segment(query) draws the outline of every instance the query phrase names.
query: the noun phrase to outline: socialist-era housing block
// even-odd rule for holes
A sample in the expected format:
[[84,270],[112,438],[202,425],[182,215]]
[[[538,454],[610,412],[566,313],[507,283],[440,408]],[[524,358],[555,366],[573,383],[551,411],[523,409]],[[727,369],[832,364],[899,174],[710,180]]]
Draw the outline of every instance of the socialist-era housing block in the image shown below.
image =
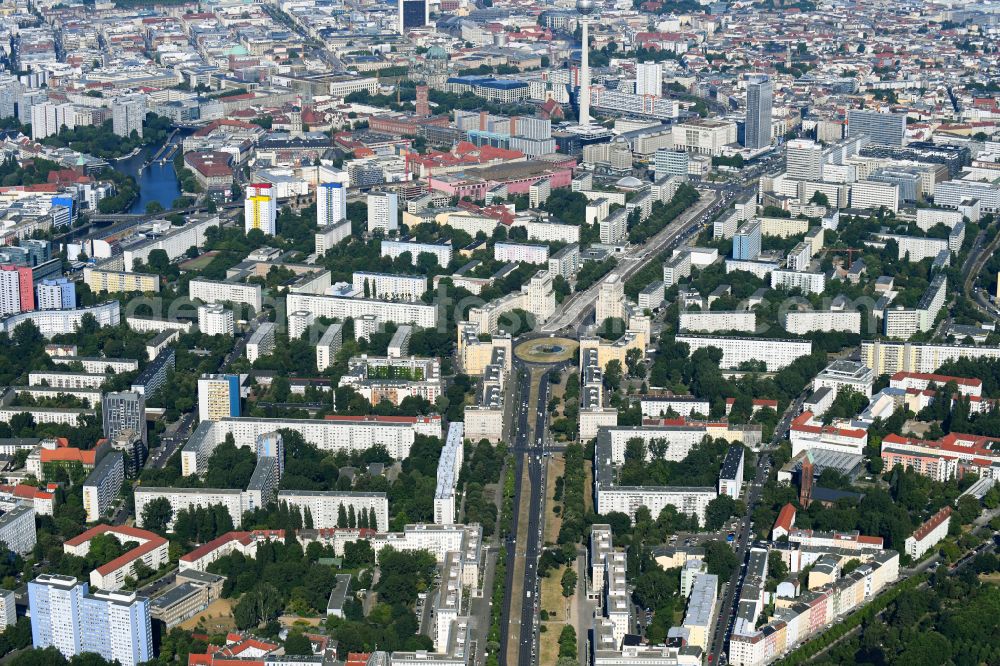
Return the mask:
[[721,367],[725,369],[738,369],[742,364],[753,361],[764,363],[768,372],[782,369],[798,358],[812,353],[812,342],[807,340],[760,338],[677,335],[675,341],[687,344],[691,353],[705,347],[716,347],[723,351]]
[[322,420],[308,419],[228,418],[217,421],[202,421],[182,449],[182,473],[186,475],[203,473],[207,468],[208,460],[215,448],[225,440],[227,435],[232,434],[237,446],[253,447],[262,435],[284,429],[294,430],[323,451],[362,451],[381,444],[393,458],[401,460],[406,458],[417,434],[440,438],[442,434],[441,417],[436,415],[411,417],[351,416],[330,416]]
[[[616,479],[616,468],[624,462],[624,441],[619,448],[613,444],[612,437],[613,428],[599,428],[594,461],[594,482],[595,506],[598,513],[603,515],[615,511],[625,513],[634,518],[636,510],[641,506],[647,507],[652,515],[657,515],[668,505],[676,508],[679,513],[696,516],[703,523],[708,503],[718,495],[715,487],[646,487],[618,486]],[[620,450],[620,455],[615,455],[615,450]]]
[[512,361],[512,340],[509,335],[500,333],[491,335],[480,331],[478,325],[472,322],[464,321],[457,324],[458,341],[457,346],[457,355],[461,369],[470,376],[482,375],[484,370],[493,360],[493,352],[495,348],[501,348],[505,350],[505,372],[509,372]]
[[350,386],[373,405],[383,400],[387,400],[397,406],[407,397],[415,397],[422,398],[433,404],[442,393],[443,388],[439,360],[435,358],[416,358],[371,357],[363,356],[350,358],[347,372],[339,379],[339,386]]
[[155,571],[168,561],[168,541],[155,533],[133,527],[125,526],[98,525],[71,539],[64,542],[64,553],[84,557],[89,553],[91,542],[97,535],[107,535],[115,537],[120,543],[134,542],[138,545],[122,555],[94,569],[90,574],[90,585],[104,590],[119,590],[125,586],[127,578],[137,578],[135,568],[139,562]]
[[439,458],[436,480],[436,486],[434,500],[434,524],[452,524],[456,522],[456,491],[459,475],[462,468],[464,453],[464,424],[460,422],[450,423],[447,436]]

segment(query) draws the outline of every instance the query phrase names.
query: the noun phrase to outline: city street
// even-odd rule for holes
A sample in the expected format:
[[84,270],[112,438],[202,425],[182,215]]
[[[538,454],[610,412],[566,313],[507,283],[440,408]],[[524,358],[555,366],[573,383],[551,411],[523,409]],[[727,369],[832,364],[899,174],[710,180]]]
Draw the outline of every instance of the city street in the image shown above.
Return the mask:
[[[515,414],[514,443],[512,450],[516,459],[514,508],[511,532],[507,543],[508,553],[507,582],[502,621],[500,664],[534,665],[537,656],[538,600],[539,588],[537,566],[543,544],[545,475],[546,406],[549,394],[549,370],[562,364],[546,366],[527,365],[515,357],[515,373],[520,377],[518,408]],[[532,386],[537,387],[536,401],[531,402]]]
[[[631,247],[618,257],[619,263],[615,271],[625,281],[650,263],[658,258],[661,253],[702,228],[710,219],[732,200],[733,194],[723,194],[721,200],[715,190],[701,189],[699,200],[655,236],[644,244]],[[600,287],[600,280],[585,290],[571,295],[558,306],[553,314],[541,327],[542,332],[549,333],[567,329],[576,332],[585,322],[596,302]]]
[[709,648],[709,659],[713,660],[726,651],[726,645],[735,620],[735,615],[738,608],[739,594],[746,569],[742,566],[746,563],[752,541],[752,530],[751,519],[760,497],[761,488],[771,470],[770,452],[787,434],[791,421],[800,411],[802,403],[810,391],[807,390],[801,394],[788,406],[776,428],[768,449],[762,449],[758,457],[756,470],[753,479],[747,488],[746,505],[746,512],[742,519],[737,533],[736,548],[737,559],[741,568],[733,573],[729,583],[725,587],[719,604],[715,622],[715,628]]

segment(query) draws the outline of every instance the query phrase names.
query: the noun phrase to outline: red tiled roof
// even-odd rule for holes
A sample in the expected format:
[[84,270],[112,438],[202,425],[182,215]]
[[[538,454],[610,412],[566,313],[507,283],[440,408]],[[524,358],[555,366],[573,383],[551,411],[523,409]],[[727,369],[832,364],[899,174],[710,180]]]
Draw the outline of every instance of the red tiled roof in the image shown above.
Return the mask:
[[232,175],[233,170],[230,164],[232,159],[231,155],[227,153],[219,151],[207,151],[205,152],[192,152],[185,155],[184,160],[186,164],[207,177]]
[[27,499],[52,499],[55,494],[43,490],[36,487],[25,484],[19,484],[17,485],[0,485],[0,492],[10,493],[15,496]]
[[[770,407],[777,408],[778,404],[778,400],[764,399],[752,399],[752,405],[756,406],[765,407]],[[728,405],[734,405],[736,398],[726,398],[725,402]]]
[[409,417],[410,416],[387,416],[365,415],[358,416],[338,415],[327,415],[324,419],[330,421],[353,422],[388,423],[405,423],[414,424],[420,422],[436,422],[442,418],[438,415]]
[[65,448],[49,449],[42,448],[40,454],[41,463],[56,462],[79,462],[84,465],[95,465],[96,459],[97,449],[85,450],[69,447]]
[[914,379],[923,381],[934,382],[942,385],[952,381],[959,385],[978,386],[982,386],[982,380],[975,378],[968,378],[928,373],[920,373],[899,371],[891,377],[891,381],[901,381],[907,379]]
[[890,444],[923,446],[956,453],[978,455],[995,460],[998,454],[990,445],[998,440],[992,437],[958,433],[952,432],[937,440],[924,440],[917,438],[909,438],[890,433],[883,438],[883,444]]
[[773,529],[782,528],[787,531],[791,529],[794,524],[796,513],[796,507],[789,502],[782,507],[776,520]]
[[67,540],[65,544],[73,547],[81,545],[98,535],[109,533],[117,537],[123,536],[144,541],[139,546],[101,566],[96,569],[102,576],[119,569],[149,552],[167,543],[167,540],[152,532],[133,527],[123,526],[98,525],[71,539]]
[[825,433],[854,438],[862,438],[867,437],[867,433],[864,429],[844,428],[833,426],[817,426],[810,424],[814,414],[809,411],[804,411],[792,421],[790,429],[802,432],[821,433]]
[[352,652],[347,655],[345,666],[366,666],[371,655],[371,653],[354,653]]
[[183,561],[190,562],[196,561],[224,545],[233,541],[238,541],[244,545],[249,544],[253,537],[258,536],[274,537],[280,539],[284,539],[284,530],[259,530],[255,531],[232,531],[222,535],[196,548],[190,552],[178,558]]
[[951,516],[952,510],[950,505],[947,505],[915,530],[912,536],[917,541],[922,541],[932,531]]

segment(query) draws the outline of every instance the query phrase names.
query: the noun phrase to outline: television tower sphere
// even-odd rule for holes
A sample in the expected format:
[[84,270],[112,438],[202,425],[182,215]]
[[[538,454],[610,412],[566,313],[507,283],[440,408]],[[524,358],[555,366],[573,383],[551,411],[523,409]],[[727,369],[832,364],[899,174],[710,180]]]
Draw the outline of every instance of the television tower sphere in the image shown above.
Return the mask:
[[595,5],[594,0],[577,0],[576,7],[577,12],[584,15],[589,15],[593,13],[595,9]]

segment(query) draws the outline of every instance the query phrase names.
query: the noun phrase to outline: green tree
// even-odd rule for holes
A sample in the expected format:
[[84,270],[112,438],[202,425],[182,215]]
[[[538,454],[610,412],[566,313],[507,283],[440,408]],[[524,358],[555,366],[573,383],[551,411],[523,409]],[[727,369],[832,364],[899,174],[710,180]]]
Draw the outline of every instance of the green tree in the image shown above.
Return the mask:
[[141,514],[143,526],[147,529],[159,532],[165,531],[173,516],[173,510],[168,498],[160,497],[152,500],[143,507]]
[[309,639],[300,631],[290,631],[285,641],[285,652],[287,655],[310,656],[313,654],[312,645]]
[[746,512],[746,507],[743,502],[728,495],[720,495],[709,502],[706,510],[705,525],[706,529],[712,531],[720,529],[730,517],[742,515]]
[[559,638],[559,658],[571,658],[575,659],[577,656],[577,638],[575,630],[572,625],[567,624],[563,626]]
[[607,363],[605,367],[603,379],[606,387],[612,391],[616,391],[620,388],[623,377],[623,371],[621,361],[614,359]]
[[561,578],[562,595],[567,598],[572,596],[575,592],[578,580],[578,576],[572,566],[568,566],[564,571]]
[[728,582],[731,578],[739,562],[737,557],[733,550],[727,543],[717,540],[713,540],[704,544],[705,552],[705,559],[708,573],[718,575],[720,583]]
[[809,200],[809,202],[820,206],[829,207],[829,200],[826,194],[818,190],[816,190],[813,194]]

